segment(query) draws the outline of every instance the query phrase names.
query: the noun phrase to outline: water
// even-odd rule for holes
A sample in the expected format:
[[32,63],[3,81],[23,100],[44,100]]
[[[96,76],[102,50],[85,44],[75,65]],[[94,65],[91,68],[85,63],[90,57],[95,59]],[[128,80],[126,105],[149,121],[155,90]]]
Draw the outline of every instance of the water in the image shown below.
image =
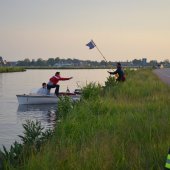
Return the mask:
[[[50,105],[19,105],[15,94],[28,94],[30,91],[41,87],[42,82],[48,82],[49,78],[55,74],[56,70],[28,70],[26,72],[8,73],[0,73],[0,149],[3,145],[8,148],[12,145],[15,140],[19,141],[18,135],[23,135],[23,129],[22,125],[27,119],[32,120],[36,120],[41,121],[42,126],[46,128],[50,128],[53,126],[55,118],[56,104]],[[73,79],[66,81],[59,81],[60,87],[60,91],[66,91],[68,86],[71,92],[75,89],[83,86],[90,82],[96,82],[102,84],[107,80],[108,74],[106,70],[102,69],[101,70],[97,69],[88,70],[86,69],[76,70],[67,70],[57,70],[61,72],[61,76],[66,77],[73,77]]]

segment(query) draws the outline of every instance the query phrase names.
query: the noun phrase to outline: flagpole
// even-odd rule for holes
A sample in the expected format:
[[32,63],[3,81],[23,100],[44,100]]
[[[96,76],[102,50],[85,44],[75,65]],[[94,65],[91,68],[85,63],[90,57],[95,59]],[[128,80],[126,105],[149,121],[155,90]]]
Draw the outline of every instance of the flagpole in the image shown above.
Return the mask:
[[[94,49],[92,48],[96,47],[98,51],[101,55],[107,64],[108,64],[108,62],[105,57],[96,45],[92,39],[88,44],[85,45],[89,47],[89,49]],[[111,68],[112,70],[114,69],[112,68]]]
[[106,62],[107,63],[108,63],[106,59],[102,53],[96,45],[96,47],[97,49],[102,56]]
[[[108,65],[108,62],[102,53],[94,42],[93,39],[92,41],[97,49],[98,51],[104,59]],[[114,69],[112,68],[111,68],[112,70]]]

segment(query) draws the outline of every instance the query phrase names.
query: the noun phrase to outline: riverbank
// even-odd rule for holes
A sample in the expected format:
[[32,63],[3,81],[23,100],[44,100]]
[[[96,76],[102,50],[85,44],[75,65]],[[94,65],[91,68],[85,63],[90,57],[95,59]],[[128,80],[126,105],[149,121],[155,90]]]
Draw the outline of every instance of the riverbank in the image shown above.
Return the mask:
[[108,86],[104,89],[97,85],[89,85],[84,90],[84,99],[69,110],[63,110],[63,116],[59,117],[61,122],[56,124],[55,133],[53,137],[41,150],[38,154],[31,153],[33,154],[28,160],[24,159],[21,167],[17,167],[16,169],[32,170],[43,169],[47,170],[54,169],[137,169],[163,169],[166,160],[170,139],[169,131],[170,127],[170,120],[169,113],[170,107],[169,103],[170,99],[170,87],[163,83],[153,74],[151,70],[145,70],[141,69],[136,71],[128,71],[126,75],[127,79],[125,83],[113,84],[109,78],[106,84]]
[[13,72],[20,72],[25,71],[25,68],[21,67],[8,67],[4,66],[6,67],[0,67],[0,73],[4,73]]

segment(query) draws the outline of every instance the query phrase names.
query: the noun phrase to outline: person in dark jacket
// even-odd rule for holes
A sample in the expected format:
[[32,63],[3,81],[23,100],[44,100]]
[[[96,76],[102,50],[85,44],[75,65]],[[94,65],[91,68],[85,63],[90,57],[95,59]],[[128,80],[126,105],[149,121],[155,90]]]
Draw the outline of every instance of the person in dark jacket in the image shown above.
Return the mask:
[[117,63],[117,67],[116,71],[112,72],[108,72],[110,71],[107,72],[111,74],[109,75],[118,75],[118,78],[117,76],[116,81],[125,81],[125,75],[124,71],[123,71],[120,63]]
[[59,81],[63,81],[72,79],[72,77],[66,78],[64,78],[60,76],[60,72],[56,72],[55,75],[56,76],[52,76],[49,81],[47,85],[48,93],[49,95],[50,93],[50,89],[53,88],[57,88],[55,89],[55,93],[58,97],[59,91],[59,87],[58,83]]

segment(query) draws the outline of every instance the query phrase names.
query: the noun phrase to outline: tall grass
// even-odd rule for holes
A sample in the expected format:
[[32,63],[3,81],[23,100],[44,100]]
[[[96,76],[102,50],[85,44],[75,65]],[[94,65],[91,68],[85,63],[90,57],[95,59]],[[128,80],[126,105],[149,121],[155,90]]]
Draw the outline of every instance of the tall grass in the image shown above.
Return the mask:
[[19,72],[24,71],[26,70],[22,67],[0,67],[0,73],[14,72]]
[[[80,103],[74,105],[74,107],[61,119],[61,123],[56,125],[55,134],[53,137],[37,155],[33,154],[28,161],[21,167],[16,168],[19,169],[30,170],[67,169],[72,170],[81,169],[87,170],[92,169],[113,169],[120,170],[124,169],[135,170],[156,170],[163,169],[170,144],[170,87],[164,84],[153,74],[151,70],[140,70],[136,71],[127,71],[127,82],[115,84],[111,86],[107,84],[107,87],[100,89],[98,85],[95,87],[91,85],[86,88],[85,97]],[[90,94],[95,94],[91,98]],[[87,93],[89,91],[89,96]]]

